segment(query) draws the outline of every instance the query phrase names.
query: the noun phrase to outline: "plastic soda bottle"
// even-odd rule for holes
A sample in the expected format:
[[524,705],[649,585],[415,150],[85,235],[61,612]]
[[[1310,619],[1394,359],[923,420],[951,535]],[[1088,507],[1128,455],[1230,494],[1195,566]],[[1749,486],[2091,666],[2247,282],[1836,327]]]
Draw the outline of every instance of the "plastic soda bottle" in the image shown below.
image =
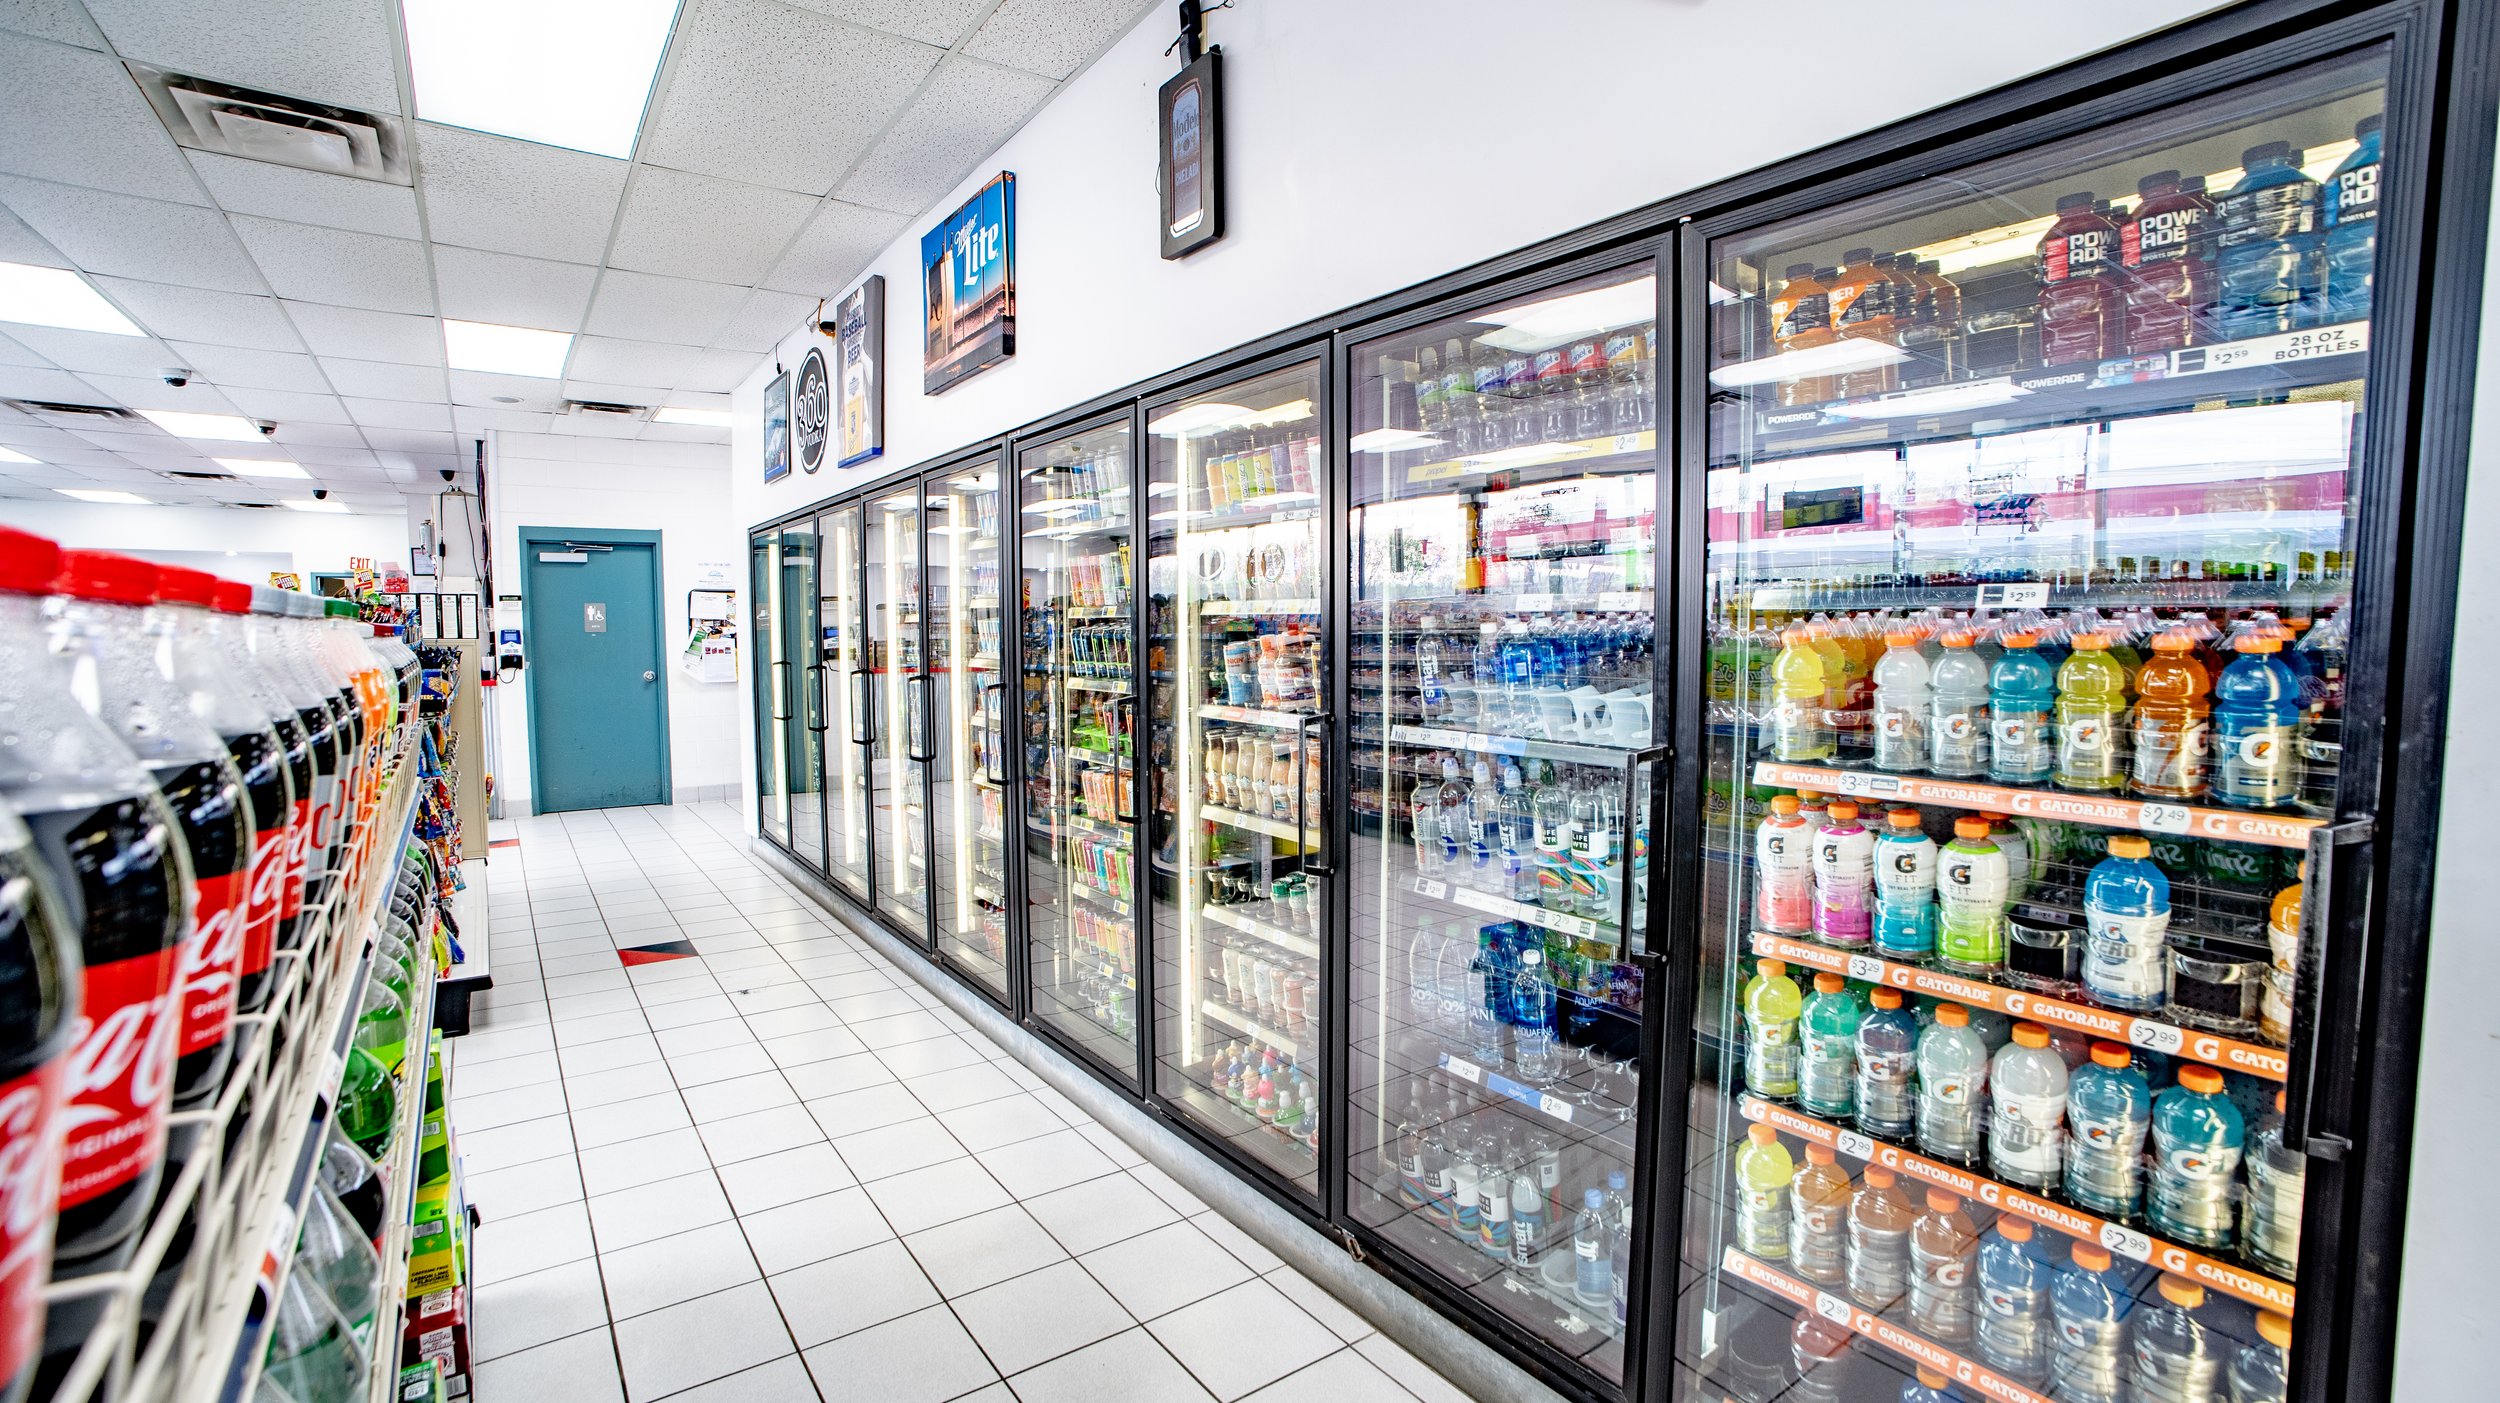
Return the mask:
[[2226,1341],[2200,1318],[2206,1294],[2202,1286],[2188,1277],[2165,1273],[2159,1280],[2154,1296],[2136,1313],[2130,1333],[2133,1350],[2132,1372],[2136,1398],[2144,1400],[2214,1399],[2223,1370]]
[[1836,755],[1836,746],[1825,707],[1827,687],[1841,679],[1826,677],[1826,661],[1807,628],[1792,627],[1781,632],[1781,648],[1773,664],[1772,750],[1778,761],[1797,763],[1832,760]]
[[2140,835],[2118,834],[2108,840],[2108,856],[2092,868],[2085,889],[2087,946],[2082,978],[2092,998],[2111,1007],[2135,1013],[2161,1008],[2167,1000],[2167,934],[2171,917],[2171,892],[2167,876],[2149,858],[2150,842]]
[[1829,808],[1831,823],[1814,835],[1812,866],[1814,901],[1813,923],[1815,935],[1831,944],[1862,947],[1871,939],[1873,837],[1859,821],[1855,803],[1835,802]]
[[1874,696],[1873,763],[1878,769],[1898,773],[1916,772],[1929,762],[1927,730],[1932,701],[1930,685],[1931,668],[1918,647],[1918,634],[1897,630],[1885,634],[1886,650],[1873,668]]
[[1976,1325],[1976,1286],[1974,1271],[1978,1234],[1957,1196],[1940,1189],[1929,1189],[1926,1196],[1927,1211],[1916,1220],[1911,1235],[1910,1313],[1913,1324],[1930,1339],[1948,1343],[1970,1341]]
[[1866,1133],[1894,1140],[1906,1140],[1915,1132],[1916,1114],[1913,1075],[1919,1029],[1917,1020],[1897,988],[1877,987],[1870,996],[1871,1010],[1858,1025],[1855,1098],[1858,1127]]
[[1876,951],[1889,958],[1923,962],[1934,950],[1938,849],[1921,829],[1921,815],[1915,809],[1894,809],[1887,815],[1885,831],[1876,838],[1873,847],[1874,890],[1873,941]]
[[2037,650],[2038,635],[2022,631],[2002,638],[2002,652],[1990,672],[1991,726],[1988,775],[2002,783],[2031,784],[2047,781],[2052,771],[2053,753],[2049,735],[2055,694],[2055,673]]
[[2218,753],[2212,796],[2223,804],[2248,808],[2274,808],[2293,803],[2299,790],[2299,768],[2295,747],[2301,712],[2298,680],[2280,658],[2282,640],[2273,636],[2245,635],[2236,641],[2238,656],[2215,683],[2213,713],[2214,742]]
[[2288,1397],[2288,1352],[2292,1336],[2291,1318],[2268,1310],[2255,1317],[2259,1340],[2241,1349],[2233,1360],[2227,1374],[2229,1403],[2282,1403]]
[[2165,798],[2192,798],[2204,792],[2209,748],[2209,678],[2195,656],[2195,639],[2184,633],[2170,630],[2152,640],[2153,657],[2137,672],[2138,701],[2135,708],[2131,785],[2135,792]]
[[2121,722],[2126,710],[2126,671],[2110,651],[2108,636],[2094,631],[2074,638],[2073,651],[2057,670],[2055,783],[2061,787],[2083,791],[2114,791],[2124,787],[2129,774]]
[[1989,711],[1991,695],[1988,667],[1973,650],[1974,637],[1968,631],[1954,631],[1941,638],[1942,654],[1932,666],[1928,769],[1936,775],[1950,777],[1975,776],[1986,772],[1989,762]]
[[1989,1056],[1985,1042],[1970,1026],[1969,1009],[1956,1003],[1939,1004],[1932,1023],[1919,1037],[1917,1048],[1917,1134],[1920,1150],[1931,1156],[1961,1165],[1976,1164],[1980,1159],[1983,1110],[1987,1103]]
[[2006,855],[1991,838],[1987,819],[1967,816],[1955,822],[1955,839],[1940,852],[1937,865],[1937,955],[1939,963],[1958,972],[1984,974],[2002,967],[2005,959],[2005,912],[2010,890]]
[[2051,1313],[2054,1326],[2050,1355],[2050,1392],[2052,1397],[2077,1403],[2124,1403],[2129,1370],[2125,1350],[2127,1317],[2135,1304],[2122,1270],[2114,1270],[2110,1251],[2098,1244],[2076,1240],[2071,1247],[2071,1269],[2058,1273],[2051,1287]]
[[1895,1304],[1907,1292],[1910,1269],[1909,1238],[1916,1215],[1908,1199],[1897,1189],[1895,1172],[1872,1164],[1862,1172],[1861,1185],[1850,1204],[1848,1216],[1848,1287],[1850,1296],[1869,1310],[1881,1311]]
[[2227,1247],[2234,1241],[2236,1184],[2245,1142],[2245,1125],[2238,1107],[2223,1093],[2223,1075],[2211,1066],[2190,1063],[2179,1068],[2178,1082],[2154,1099],[2151,1127],[2152,1150],[2147,1215],[2155,1230],[2179,1243],[2206,1249]]
[[1770,799],[1771,813],[1756,830],[1756,923],[1762,930],[1785,934],[1805,933],[1812,927],[1814,904],[1812,885],[1813,830],[1800,815],[1800,799],[1794,794],[1781,794]]
[[2276,1092],[2273,1114],[2264,1118],[2249,1139],[2247,1155],[2247,1200],[2243,1216],[2241,1247],[2247,1257],[2265,1269],[2287,1279],[2296,1275],[2307,1157],[2284,1144],[2282,1113],[2285,1106],[2285,1092]]
[[2370,310],[2383,145],[2383,116],[2374,115],[2360,119],[2354,130],[2358,146],[2326,180],[2321,196],[2325,235],[2325,322],[2343,322],[2367,318]]
[[1821,971],[1813,979],[1814,993],[1806,1001],[1802,1012],[1799,1105],[1820,1116],[1846,1117],[1853,1107],[1856,1076],[1857,1036],[1864,1012],[1840,975]]
[[2056,220],[2040,242],[2037,257],[2039,332],[2042,364],[2051,365],[2096,361],[2116,351],[2120,340],[2120,300],[2115,279],[2120,240],[2117,227],[2089,191],[2060,195],[2055,202]]
[[2094,1042],[2089,1062],[2071,1074],[2067,1102],[2069,1141],[2064,1174],[2065,1191],[2077,1204],[2109,1218],[2130,1219],[2139,1211],[2142,1197],[2143,1152],[2150,1126],[2152,1096],[2144,1074],[2133,1066],[2128,1049],[2118,1043]]
[[1838,1166],[1833,1148],[1815,1142],[1806,1145],[1806,1166],[1790,1180],[1789,1227],[1789,1269],[1802,1278],[1826,1286],[1840,1286],[1846,1282],[1846,1221],[1854,1190],[1849,1174]]
[[1794,1162],[1772,1127],[1758,1123],[1750,1126],[1747,1143],[1738,1151],[1733,1165],[1737,1181],[1737,1232],[1740,1249],[1761,1260],[1785,1260],[1790,1250],[1790,1187],[1796,1173]]
[[1743,993],[1748,1034],[1746,1060],[1747,1084],[1756,1094],[1777,1098],[1795,1097],[1799,1089],[1800,1055],[1797,1030],[1803,1003],[1798,986],[1788,977],[1784,961],[1766,958],[1758,961],[1756,977],[1748,982]]
[[2051,1048],[2049,1031],[2038,1023],[2020,1022],[2013,1027],[2010,1041],[1993,1054],[1989,1075],[1992,1103],[1988,1157],[1992,1172],[2002,1180],[2034,1188],[2052,1188],[2060,1182],[2071,1075],[2064,1060]]
[[2035,1389],[2046,1385],[2051,1324],[2050,1297],[2054,1271],[2036,1242],[2034,1226],[2028,1219],[2002,1213],[1978,1250],[1976,1273],[1978,1283],[1976,1340],[1981,1361],[1997,1372]]
[[2312,323],[2323,283],[2319,185],[2301,170],[2291,143],[2277,140],[2247,149],[2242,158],[2243,177],[2217,201],[2217,320],[2225,340],[2276,334]]

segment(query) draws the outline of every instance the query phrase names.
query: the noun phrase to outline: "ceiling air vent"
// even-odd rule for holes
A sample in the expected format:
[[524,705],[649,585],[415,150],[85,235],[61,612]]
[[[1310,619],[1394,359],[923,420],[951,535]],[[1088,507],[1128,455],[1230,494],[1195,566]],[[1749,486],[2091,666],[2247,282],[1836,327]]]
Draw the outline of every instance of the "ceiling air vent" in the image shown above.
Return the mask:
[[70,417],[85,420],[137,420],[140,416],[128,409],[116,406],[106,406],[34,400],[8,399],[0,402],[23,413],[40,416]]
[[565,409],[568,414],[591,416],[604,416],[629,419],[643,419],[651,413],[651,407],[610,402],[567,400]]
[[412,184],[401,122],[398,117],[310,102],[190,76],[131,61],[125,65],[177,143],[188,148],[320,172],[402,185]]
[[235,475],[230,473],[195,471],[168,470],[162,474],[168,478],[196,481],[233,481]]
[[278,510],[277,504],[265,502],[225,502],[220,505],[234,509],[263,510]]

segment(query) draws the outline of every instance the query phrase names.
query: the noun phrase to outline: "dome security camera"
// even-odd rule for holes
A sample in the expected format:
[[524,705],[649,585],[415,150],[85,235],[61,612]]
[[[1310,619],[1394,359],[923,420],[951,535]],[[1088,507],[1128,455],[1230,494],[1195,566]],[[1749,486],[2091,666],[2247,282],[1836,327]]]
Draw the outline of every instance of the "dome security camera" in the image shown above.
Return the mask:
[[312,495],[315,500],[326,500],[329,495],[328,489],[317,489],[313,491]]
[[161,378],[166,385],[178,389],[188,386],[191,374],[188,368],[168,368],[161,371]]

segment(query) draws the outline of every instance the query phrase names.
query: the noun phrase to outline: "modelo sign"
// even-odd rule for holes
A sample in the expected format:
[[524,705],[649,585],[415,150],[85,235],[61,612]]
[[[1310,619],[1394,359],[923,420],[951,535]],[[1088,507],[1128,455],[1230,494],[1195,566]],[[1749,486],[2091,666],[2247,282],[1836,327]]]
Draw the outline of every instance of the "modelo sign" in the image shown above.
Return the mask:
[[804,359],[793,391],[791,411],[800,465],[805,472],[813,474],[821,467],[827,444],[830,423],[831,399],[827,365],[820,348],[811,348]]

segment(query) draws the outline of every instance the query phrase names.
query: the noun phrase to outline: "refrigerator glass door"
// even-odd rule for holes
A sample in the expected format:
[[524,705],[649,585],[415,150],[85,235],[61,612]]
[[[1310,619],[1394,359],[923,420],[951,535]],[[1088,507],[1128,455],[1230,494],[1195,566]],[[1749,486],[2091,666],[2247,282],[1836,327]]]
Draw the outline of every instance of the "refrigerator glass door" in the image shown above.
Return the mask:
[[789,711],[785,677],[787,669],[779,623],[781,586],[780,533],[773,529],[750,537],[750,577],[755,665],[752,685],[758,742],[756,754],[761,834],[784,849],[790,845],[790,798],[786,781]]
[[1137,939],[1134,788],[1138,683],[1133,666],[1134,462],[1129,424],[1124,421],[1019,450],[1017,512],[1023,577],[1021,735],[1026,761],[1026,895],[1031,947],[1032,1011],[1133,1086],[1138,1064]]
[[825,818],[822,788],[826,726],[818,677],[820,662],[815,611],[821,577],[818,539],[813,518],[786,524],[781,531],[781,570],[778,650],[785,663],[781,673],[789,700],[785,736],[785,781],[790,811],[789,842],[793,852],[805,866],[823,871],[825,852]]
[[915,483],[866,502],[868,641],[874,739],[870,748],[872,833],[877,869],[874,874],[876,908],[925,944],[928,940],[929,842],[926,759],[930,755],[926,690],[933,684],[925,666],[922,640],[921,491]]
[[855,504],[818,518],[819,548],[824,564],[819,580],[816,686],[821,710],[826,812],[826,866],[837,886],[865,901],[869,895],[867,719],[869,677],[863,656],[860,611],[861,509]]
[[1152,713],[1149,859],[1154,902],[1155,1090],[1174,1109],[1304,1195],[1317,1197],[1321,1096],[1321,938],[1326,856],[1327,643],[1323,621],[1326,493],[1320,366],[1307,363],[1148,409],[1151,466],[1146,493]]
[[1351,737],[1353,778],[1350,1216],[1401,1254],[1609,1384],[1619,1384],[1636,1209],[1632,1190],[1643,987],[1625,912],[1641,895],[1647,839],[1659,500],[1652,358],[1658,283],[1646,262],[1362,344],[1353,350]]
[[997,753],[1000,738],[1002,601],[998,474],[995,459],[981,459],[934,475],[924,484],[927,514],[927,603],[934,715],[929,738],[937,920],[941,951],[1001,1001],[1008,995],[1003,783]]
[[2279,1098],[2302,1049],[2301,860],[2335,810],[2378,208],[2385,55],[2376,49],[1708,243],[1713,346],[1708,363],[1705,863],[1676,1371],[1690,1396],[1869,1400],[2212,1397],[2278,1396],[2293,1308],[2306,1158],[2285,1150]]

